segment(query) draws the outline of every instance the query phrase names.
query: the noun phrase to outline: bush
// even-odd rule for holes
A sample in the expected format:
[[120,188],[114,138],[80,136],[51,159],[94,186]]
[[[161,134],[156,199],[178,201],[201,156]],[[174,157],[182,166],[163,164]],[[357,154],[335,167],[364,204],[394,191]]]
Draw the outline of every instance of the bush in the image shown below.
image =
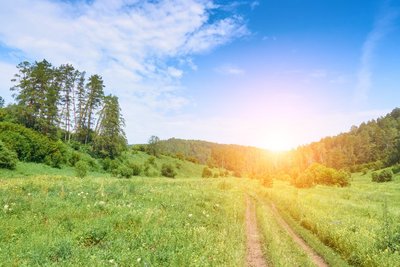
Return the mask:
[[116,171],[118,177],[127,178],[131,178],[133,173],[132,174],[132,169],[126,165],[124,164],[120,165],[117,169],[117,173]]
[[373,172],[371,176],[373,182],[385,182],[392,181],[393,175],[393,174],[392,170],[386,169],[380,172]]
[[140,175],[142,170],[141,166],[140,166],[137,164],[133,162],[129,162],[128,165],[128,166],[131,170],[132,175],[134,176],[138,176]]
[[273,186],[273,180],[272,176],[268,173],[264,173],[257,175],[257,177],[256,178],[260,180],[261,184],[266,187],[270,187],[269,188]]
[[397,164],[393,166],[392,169],[393,174],[397,174],[400,173],[400,164]]
[[89,166],[85,161],[81,160],[77,162],[76,161],[75,168],[75,172],[77,177],[82,178],[86,177],[88,173],[89,169]]
[[299,174],[296,178],[291,181],[296,187],[303,188],[310,187],[316,184],[329,185],[337,185],[343,187],[349,185],[349,181],[351,176],[349,173],[342,170],[338,171],[332,168],[327,167],[321,164],[315,163],[308,167],[305,171]]
[[161,172],[162,176],[163,176],[171,178],[175,178],[175,177],[177,174],[174,169],[172,165],[168,164],[163,164],[161,170]]
[[0,122],[0,140],[11,150],[17,153],[18,159],[24,161],[31,162],[44,163],[54,167],[58,167],[67,162],[68,156],[66,145],[60,141],[56,142],[41,134],[33,130],[27,128],[23,126],[7,122]]
[[0,141],[0,168],[10,169],[12,170],[16,168],[16,165],[18,161],[17,155],[15,152],[11,151],[5,146],[3,142]]
[[147,161],[148,164],[153,166],[156,167],[157,167],[157,165],[155,161],[157,159],[153,156],[152,156],[148,158]]
[[208,167],[204,167],[203,169],[202,176],[204,178],[208,178],[212,177],[212,172]]

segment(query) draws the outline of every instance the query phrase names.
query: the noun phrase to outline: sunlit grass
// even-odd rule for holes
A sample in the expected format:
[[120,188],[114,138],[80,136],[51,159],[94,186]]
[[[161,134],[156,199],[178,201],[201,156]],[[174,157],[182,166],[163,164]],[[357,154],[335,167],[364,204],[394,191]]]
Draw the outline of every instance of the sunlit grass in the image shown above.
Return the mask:
[[[270,198],[285,212],[289,214],[304,228],[308,229],[327,245],[333,248],[351,264],[367,266],[395,266],[400,260],[399,250],[393,249],[400,244],[399,240],[394,240],[399,234],[400,228],[398,224],[400,211],[400,184],[398,176],[393,182],[382,184],[372,183],[369,176],[355,175],[351,186],[344,188],[317,186],[315,188],[298,190],[282,182],[277,182],[273,189],[268,190]],[[392,235],[391,246],[387,246],[390,242],[388,235]]]
[[241,191],[227,181],[215,180],[189,180],[145,179],[141,178],[126,180],[107,178],[87,179],[83,180],[69,177],[36,176],[25,178],[2,179],[0,183],[0,221],[0,262],[5,265],[79,265],[94,266],[105,265],[136,266],[242,266],[245,252],[243,223],[244,203]]

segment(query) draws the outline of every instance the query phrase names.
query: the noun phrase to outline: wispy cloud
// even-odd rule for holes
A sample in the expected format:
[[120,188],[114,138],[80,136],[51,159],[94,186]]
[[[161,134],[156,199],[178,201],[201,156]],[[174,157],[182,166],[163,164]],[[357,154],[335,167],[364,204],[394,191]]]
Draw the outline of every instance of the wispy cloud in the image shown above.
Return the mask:
[[258,5],[259,7],[260,3],[259,1],[253,1],[250,5],[251,9],[254,10]]
[[245,70],[233,65],[231,65],[227,64],[229,65],[224,65],[219,67],[215,69],[216,72],[225,75],[241,75],[245,74]]
[[[194,55],[206,52],[249,33],[246,24],[242,17],[234,13],[225,12],[217,18],[211,18],[220,8],[210,0],[164,0],[156,1],[118,0],[112,1],[104,0],[82,1],[40,0],[0,1],[0,38],[0,42],[13,51],[17,51],[21,56],[20,60],[40,60],[44,58],[55,64],[59,64],[68,62],[90,73],[98,73],[104,76],[108,90],[121,96],[121,100],[126,119],[128,125],[139,125],[136,111],[161,120],[165,111],[176,109],[189,102],[181,94],[182,89],[180,81],[186,70],[197,70],[196,66],[192,59]],[[130,140],[138,139],[129,132],[138,132],[137,126],[128,126],[127,133]]]
[[378,44],[390,31],[394,22],[399,16],[398,10],[393,9],[388,6],[389,1],[385,3],[387,4],[382,13],[378,18],[375,23],[372,30],[368,35],[363,45],[362,49],[362,53],[360,61],[360,67],[358,71],[358,80],[355,93],[355,98],[356,102],[362,102],[367,100],[368,93],[372,86],[372,77],[373,73],[372,62],[375,51]]

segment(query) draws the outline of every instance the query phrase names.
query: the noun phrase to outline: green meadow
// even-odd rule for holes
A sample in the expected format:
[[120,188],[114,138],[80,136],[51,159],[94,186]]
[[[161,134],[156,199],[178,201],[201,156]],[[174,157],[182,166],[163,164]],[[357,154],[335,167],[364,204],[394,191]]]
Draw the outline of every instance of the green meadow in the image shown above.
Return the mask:
[[[270,266],[315,266],[304,250],[296,244],[279,222],[270,206],[275,204],[279,212],[299,236],[332,266],[395,266],[400,260],[398,241],[400,230],[397,223],[400,215],[400,179],[396,176],[393,182],[380,184],[372,183],[369,175],[354,174],[351,186],[345,188],[322,186],[306,189],[297,189],[285,182],[275,181],[273,188],[266,188],[257,181],[241,178],[180,178],[136,177],[129,179],[116,178],[99,173],[92,173],[84,179],[74,177],[69,169],[52,169],[53,175],[35,175],[35,167],[41,169],[40,165],[20,163],[13,176],[5,170],[1,170],[0,189],[0,261],[3,266],[218,266],[242,266],[246,265],[245,199],[248,195],[256,205],[257,223],[264,257]],[[18,176],[18,168],[27,174]]]
[[0,179],[0,201],[1,205],[0,220],[0,262],[5,266],[85,266],[242,266],[244,262],[245,246],[243,192],[229,180],[219,180],[148,178],[122,179],[110,178],[91,178],[83,179],[54,175],[30,176],[29,177]]

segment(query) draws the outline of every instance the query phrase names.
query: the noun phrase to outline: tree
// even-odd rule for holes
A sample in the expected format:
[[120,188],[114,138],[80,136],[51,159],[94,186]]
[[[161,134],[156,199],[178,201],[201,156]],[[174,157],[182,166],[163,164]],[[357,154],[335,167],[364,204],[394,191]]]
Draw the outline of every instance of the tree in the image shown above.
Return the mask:
[[56,79],[55,70],[51,64],[45,60],[31,64],[31,63],[24,61],[17,66],[19,73],[15,74],[12,82],[18,83],[10,89],[16,92],[14,96],[19,106],[23,107],[22,122],[25,126],[37,130],[50,137],[55,138],[58,116],[58,111],[57,106],[59,99],[59,91],[58,80]]
[[124,120],[122,116],[121,111],[118,100],[116,96],[109,95],[104,98],[104,102],[103,107],[99,113],[99,117],[97,125],[95,131],[96,135],[95,135],[93,147],[95,152],[102,157],[107,157],[114,158],[118,156],[126,147],[126,143],[127,143],[124,131],[123,130],[124,125]]
[[0,108],[3,108],[5,104],[5,103],[4,99],[0,96]]
[[76,122],[75,92],[75,88],[81,74],[78,70],[75,70],[73,66],[69,64],[61,65],[57,70],[57,76],[60,88],[60,126],[62,126],[65,133],[64,136],[64,141],[70,141],[71,137],[71,133],[73,128],[74,122]]
[[159,145],[160,147],[160,141],[159,137],[155,136],[151,136],[148,142],[147,148],[147,152],[151,155],[158,157],[160,152]]
[[97,75],[93,75],[89,77],[89,80],[86,86],[87,88],[87,100],[85,108],[84,113],[87,119],[86,122],[87,124],[85,125],[86,129],[85,144],[90,141],[90,134],[92,129],[93,121],[93,116],[97,108],[101,106],[104,96],[104,92],[103,90],[104,86],[103,81],[101,76]]

